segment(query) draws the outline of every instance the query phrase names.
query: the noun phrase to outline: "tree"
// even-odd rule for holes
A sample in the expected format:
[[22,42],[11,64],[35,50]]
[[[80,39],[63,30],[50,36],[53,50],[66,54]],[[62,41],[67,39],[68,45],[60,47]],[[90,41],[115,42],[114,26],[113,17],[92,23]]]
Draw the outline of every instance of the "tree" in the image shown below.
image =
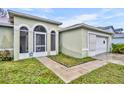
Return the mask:
[[7,11],[2,8],[0,8],[0,17],[6,17],[7,15]]

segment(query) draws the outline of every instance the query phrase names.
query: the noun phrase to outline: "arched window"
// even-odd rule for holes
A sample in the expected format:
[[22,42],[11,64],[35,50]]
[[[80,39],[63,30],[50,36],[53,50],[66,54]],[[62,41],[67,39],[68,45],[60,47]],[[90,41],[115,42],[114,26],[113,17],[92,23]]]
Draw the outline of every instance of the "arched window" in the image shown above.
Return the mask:
[[46,50],[46,31],[45,27],[44,27],[40,25],[39,25],[35,27],[34,30],[34,52],[45,52]]
[[55,31],[52,31],[51,34],[51,51],[55,51],[56,49],[56,35]]
[[24,26],[20,28],[20,31],[28,31],[28,28]]
[[28,28],[24,26],[20,28],[20,53],[27,53],[28,51]]
[[42,26],[36,26],[34,29],[34,31],[39,32],[46,32],[46,29]]

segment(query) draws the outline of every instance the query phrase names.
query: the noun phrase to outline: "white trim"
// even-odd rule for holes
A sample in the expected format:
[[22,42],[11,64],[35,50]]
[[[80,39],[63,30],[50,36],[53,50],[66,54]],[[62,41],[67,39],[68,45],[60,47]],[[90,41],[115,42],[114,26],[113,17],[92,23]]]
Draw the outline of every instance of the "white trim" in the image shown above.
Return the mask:
[[58,53],[55,51],[50,51],[50,55],[56,55]]
[[35,32],[35,34],[46,34],[48,33],[42,32]]
[[0,49],[0,51],[4,51],[7,50],[12,51],[14,49],[12,48],[4,48]]
[[109,37],[109,35],[105,35],[105,32],[104,34],[99,32],[94,32],[88,31],[88,34],[94,34],[99,36],[108,37]]
[[56,29],[52,28],[50,30],[50,34],[52,31],[56,32]]
[[89,49],[87,48],[83,48],[82,51],[89,51]]
[[47,27],[46,25],[39,23],[38,23],[34,25],[33,26],[31,29],[31,31],[34,31],[35,27],[38,26],[42,26],[46,29],[46,33],[50,32]]
[[21,31],[24,32],[28,32],[30,30],[20,30],[21,33]]
[[20,28],[24,26],[28,28],[28,31],[31,31],[30,27],[28,25],[24,24],[19,24],[21,25],[17,26],[17,28],[20,32]]
[[29,53],[19,53],[19,59],[23,59],[30,58],[29,55]]
[[31,56],[30,57],[29,53],[19,53],[19,59],[24,59],[28,58],[35,57],[47,56],[47,52],[33,52],[33,55]]
[[88,54],[89,56],[89,32],[87,32],[87,42]]
[[33,52],[33,57],[36,57],[47,56],[47,52]]

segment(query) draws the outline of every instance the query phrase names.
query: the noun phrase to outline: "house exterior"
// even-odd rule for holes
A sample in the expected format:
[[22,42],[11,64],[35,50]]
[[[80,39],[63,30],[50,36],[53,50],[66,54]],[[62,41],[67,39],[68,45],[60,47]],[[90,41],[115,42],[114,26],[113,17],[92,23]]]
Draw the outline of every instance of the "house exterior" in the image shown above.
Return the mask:
[[117,28],[119,29],[114,29],[115,34],[114,32],[113,37],[112,43],[117,44],[124,44],[124,33],[122,32],[123,30],[123,28]]
[[114,29],[114,32],[117,34],[122,33],[123,29],[124,28],[116,28],[118,29]]
[[52,55],[57,55],[59,50],[61,50],[64,54],[78,58],[81,58],[89,56],[95,56],[95,55],[111,51],[112,32],[111,32],[85,24],[81,23],[82,24],[78,24],[64,28],[60,28],[59,26],[63,23],[55,21],[30,15],[9,10],[8,11],[8,15],[9,17],[8,22],[0,23],[0,51],[9,50],[14,58],[14,60],[18,60],[33,57],[38,57]]
[[115,44],[124,44],[124,33],[116,33],[118,34],[114,34],[113,37],[112,43]]
[[113,26],[108,26],[104,27],[97,27],[103,30],[106,30],[110,32],[114,33],[115,30]]
[[120,28],[116,29],[112,26],[108,26],[104,27],[97,27],[102,29],[105,30],[106,30],[110,32],[113,32],[112,41],[113,44],[124,44],[124,37],[123,28]]
[[12,55],[13,57],[14,55],[14,60],[17,60],[31,57],[35,57],[51,55],[56,55],[58,52],[58,42],[59,34],[58,30],[60,29],[59,26],[63,23],[55,21],[38,17],[30,15],[17,12],[9,10],[8,9],[9,19],[10,22],[5,24],[5,23],[0,24],[0,51],[6,50],[10,50]]
[[112,34],[114,33],[105,30],[85,24],[81,23],[82,24],[78,24],[65,28],[61,29],[60,32],[60,49],[64,54],[78,58],[80,58],[90,56],[95,56],[95,55],[107,52],[110,52],[111,48]]

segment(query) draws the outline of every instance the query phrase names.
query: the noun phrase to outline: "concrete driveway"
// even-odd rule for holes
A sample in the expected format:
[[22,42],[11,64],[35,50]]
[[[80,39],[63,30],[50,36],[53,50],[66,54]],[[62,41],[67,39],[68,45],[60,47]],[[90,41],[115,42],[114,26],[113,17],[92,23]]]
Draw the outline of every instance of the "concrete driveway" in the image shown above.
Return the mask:
[[105,53],[101,54],[93,57],[99,60],[103,60],[109,63],[110,61],[110,63],[114,63],[122,65],[124,65],[124,54],[118,54],[109,53]]

